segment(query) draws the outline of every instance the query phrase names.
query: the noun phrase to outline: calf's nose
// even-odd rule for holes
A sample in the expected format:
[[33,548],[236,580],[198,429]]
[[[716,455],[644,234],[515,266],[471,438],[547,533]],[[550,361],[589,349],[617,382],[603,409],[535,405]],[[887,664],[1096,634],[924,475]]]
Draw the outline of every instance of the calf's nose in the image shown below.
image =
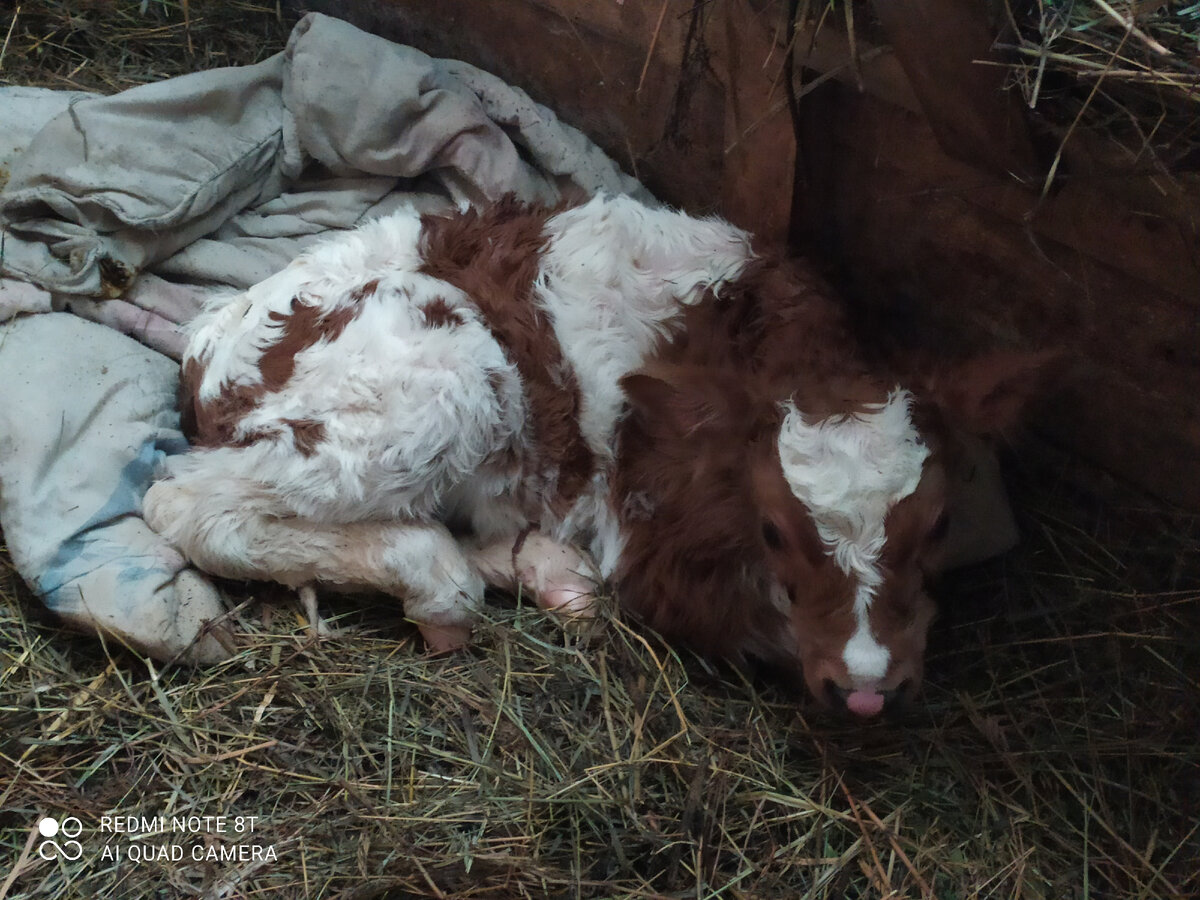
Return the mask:
[[905,694],[910,684],[907,679],[896,688],[889,690],[873,690],[851,689],[840,687],[831,679],[825,679],[824,686],[826,696],[833,707],[847,710],[851,713],[862,718],[873,718],[885,711],[892,711],[903,702]]
[[883,711],[885,704],[885,695],[879,692],[853,691],[846,696],[845,703],[850,712],[861,717],[874,717]]

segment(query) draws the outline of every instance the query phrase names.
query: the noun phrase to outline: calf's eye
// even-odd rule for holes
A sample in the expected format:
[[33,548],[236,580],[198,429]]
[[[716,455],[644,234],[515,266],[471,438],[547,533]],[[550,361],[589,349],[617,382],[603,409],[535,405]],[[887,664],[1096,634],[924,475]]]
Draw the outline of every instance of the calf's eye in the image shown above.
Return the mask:
[[783,546],[783,539],[781,534],[777,527],[772,523],[768,521],[763,523],[762,530],[763,539],[769,549],[776,551],[781,550]]
[[948,532],[950,521],[948,513],[942,512],[934,524],[928,535],[929,542],[939,542],[945,538]]

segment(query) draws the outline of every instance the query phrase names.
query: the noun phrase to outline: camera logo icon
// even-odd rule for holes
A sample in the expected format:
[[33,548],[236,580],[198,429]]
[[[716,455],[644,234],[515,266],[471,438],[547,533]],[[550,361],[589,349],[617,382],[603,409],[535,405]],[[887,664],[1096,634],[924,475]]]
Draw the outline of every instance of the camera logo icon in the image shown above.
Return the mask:
[[[68,816],[60,822],[52,817],[44,817],[38,823],[38,830],[44,839],[38,846],[38,853],[41,858],[48,861],[60,857],[70,861],[78,860],[83,854],[82,844],[74,839],[82,833],[83,827],[78,817]],[[56,837],[66,838],[60,842]]]

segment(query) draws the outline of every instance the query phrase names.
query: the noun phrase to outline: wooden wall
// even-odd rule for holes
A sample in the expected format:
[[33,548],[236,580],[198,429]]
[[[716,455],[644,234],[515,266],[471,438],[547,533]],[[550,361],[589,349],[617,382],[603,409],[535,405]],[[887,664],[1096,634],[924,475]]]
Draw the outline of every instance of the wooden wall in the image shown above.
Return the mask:
[[956,0],[872,0],[879,21],[852,53],[844,32],[832,26],[796,39],[807,85],[795,127],[783,97],[784,2],[770,0],[310,0],[304,3],[435,55],[465,59],[517,84],[588,134],[664,200],[696,212],[718,211],[737,223],[779,240],[800,238],[836,266],[862,314],[888,327],[919,321],[951,352],[993,343],[1065,349],[1074,365],[1034,415],[1040,436],[1172,503],[1200,510],[1200,175],[1134,172],[1138,166],[1093,137],[1078,133],[1064,146],[1057,181],[1043,197],[1043,174],[1062,143],[1051,135],[1030,133],[1018,96],[1001,91],[1004,70],[975,63],[991,52],[988,24]]

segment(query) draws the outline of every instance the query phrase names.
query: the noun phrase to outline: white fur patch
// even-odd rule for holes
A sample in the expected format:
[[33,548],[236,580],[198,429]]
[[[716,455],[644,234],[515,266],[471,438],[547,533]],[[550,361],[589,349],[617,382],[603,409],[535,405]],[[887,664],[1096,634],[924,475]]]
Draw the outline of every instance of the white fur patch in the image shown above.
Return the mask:
[[559,540],[572,543],[584,537],[604,577],[614,572],[624,548],[616,514],[608,502],[608,473],[613,462],[615,427],[626,399],[618,381],[643,363],[658,341],[681,316],[684,306],[700,302],[709,288],[718,293],[722,285],[740,275],[752,255],[747,233],[717,218],[697,219],[672,210],[650,208],[626,196],[597,196],[587,203],[552,216],[546,224],[547,246],[534,289],[535,300],[548,315],[566,361],[575,373],[581,396],[579,423],[584,438],[600,463],[600,471],[567,516],[553,526],[549,514],[542,517],[542,527]]
[[641,365],[660,337],[679,319],[683,306],[698,303],[710,287],[718,293],[721,285],[738,277],[751,257],[748,234],[719,219],[698,219],[667,209],[653,209],[625,196],[600,197],[556,215],[547,222],[548,243],[535,289],[536,300],[549,315],[564,356],[574,370],[582,395],[580,427],[593,452],[605,459],[611,456],[613,429],[625,399],[618,380]]
[[827,418],[810,424],[790,401],[778,440],[778,450],[785,477],[795,496],[809,508],[819,535],[840,569],[858,581],[855,600],[856,630],[842,655],[852,678],[881,678],[887,669],[890,652],[878,643],[869,629],[869,607],[882,577],[877,565],[886,537],[885,522],[889,509],[916,489],[929,453],[910,417],[911,394],[898,388],[881,404],[870,405],[864,412]]
[[[851,677],[855,679],[874,680],[882,679],[886,674],[890,661],[890,651],[879,643],[871,633],[867,616],[859,613],[860,605],[869,609],[870,593],[867,589],[860,587],[855,602],[857,625],[855,632],[843,650],[843,660]],[[859,598],[866,594],[865,602],[861,604]]]

